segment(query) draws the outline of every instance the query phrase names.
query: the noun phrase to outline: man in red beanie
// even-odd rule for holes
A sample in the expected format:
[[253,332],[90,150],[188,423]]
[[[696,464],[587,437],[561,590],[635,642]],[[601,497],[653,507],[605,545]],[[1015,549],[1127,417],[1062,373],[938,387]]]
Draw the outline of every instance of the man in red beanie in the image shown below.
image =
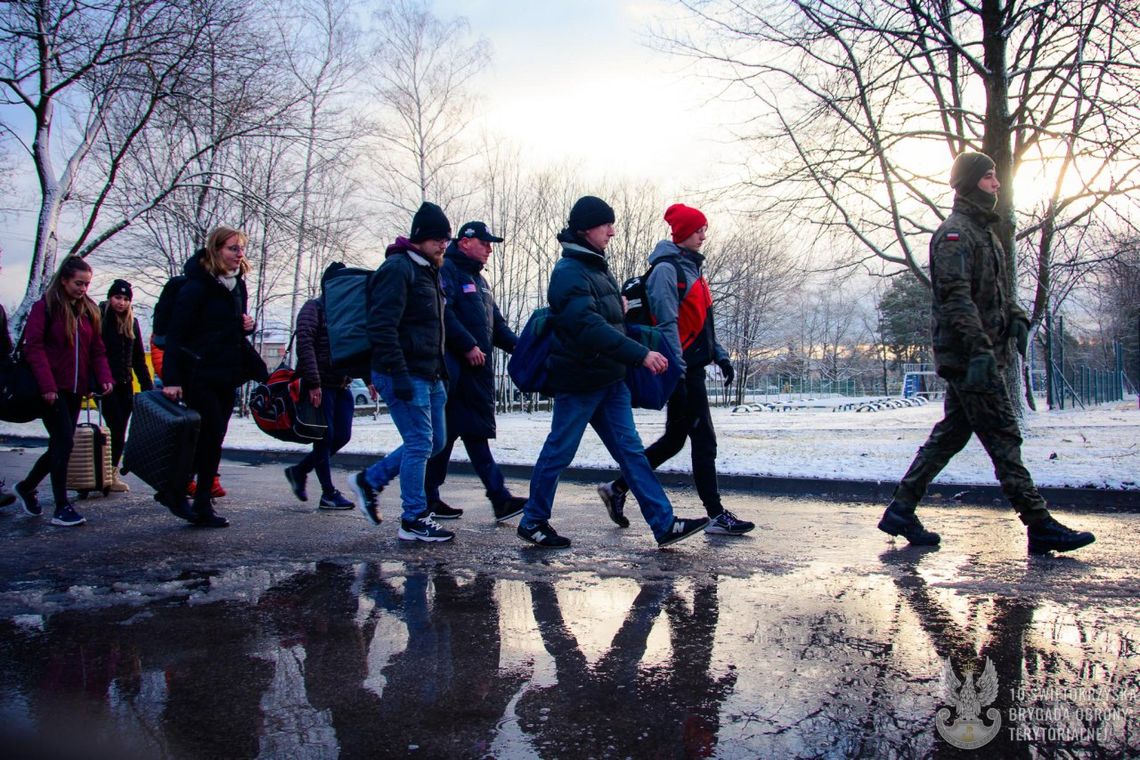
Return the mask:
[[[672,239],[660,241],[649,258],[650,268],[646,283],[646,291],[653,320],[673,349],[673,355],[680,357],[684,375],[668,402],[665,432],[644,451],[651,467],[655,469],[681,451],[687,438],[691,444],[692,469],[696,488],[710,520],[704,531],[711,534],[742,535],[754,529],[753,523],[739,519],[722,506],[716,472],[717,443],[710,412],[706,384],[706,367],[714,362],[719,367],[727,385],[733,381],[734,371],[729,355],[715,338],[711,291],[702,272],[704,257],[698,252],[706,239],[707,219],[700,210],[678,203],[668,207],[663,218],[671,227]],[[597,488],[612,520],[622,528],[630,524],[624,514],[624,502],[629,489],[623,477]]]

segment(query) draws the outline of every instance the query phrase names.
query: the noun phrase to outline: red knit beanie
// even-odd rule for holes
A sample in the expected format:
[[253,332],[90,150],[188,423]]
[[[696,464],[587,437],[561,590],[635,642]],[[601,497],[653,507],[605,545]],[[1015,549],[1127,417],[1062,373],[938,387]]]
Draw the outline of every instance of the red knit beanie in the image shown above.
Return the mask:
[[707,226],[707,220],[705,216],[700,210],[678,203],[667,208],[664,215],[664,220],[671,226],[673,242],[680,243],[687,239],[702,227]]

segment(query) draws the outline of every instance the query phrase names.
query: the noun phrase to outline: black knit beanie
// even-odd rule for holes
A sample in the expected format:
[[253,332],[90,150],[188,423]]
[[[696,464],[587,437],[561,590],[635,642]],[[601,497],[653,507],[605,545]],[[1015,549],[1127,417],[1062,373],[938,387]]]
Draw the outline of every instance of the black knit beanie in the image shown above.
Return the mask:
[[964,194],[975,187],[987,172],[995,167],[995,163],[990,157],[983,153],[973,152],[964,152],[957,157],[952,166],[949,185],[957,191]]
[[575,202],[570,212],[567,224],[568,229],[575,233],[591,229],[601,225],[615,223],[615,212],[606,202],[595,196],[583,196]]
[[439,205],[425,201],[413,216],[409,238],[411,243],[418,243],[428,240],[445,240],[451,238],[451,224]]
[[115,296],[124,296],[129,300],[133,301],[133,292],[131,284],[127,281],[122,279],[115,279],[108,290],[107,297],[108,300]]

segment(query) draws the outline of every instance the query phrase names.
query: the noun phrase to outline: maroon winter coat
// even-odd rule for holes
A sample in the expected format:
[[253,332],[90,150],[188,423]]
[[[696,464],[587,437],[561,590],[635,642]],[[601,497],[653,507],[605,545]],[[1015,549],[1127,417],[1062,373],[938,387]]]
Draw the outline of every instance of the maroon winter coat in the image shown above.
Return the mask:
[[31,307],[24,333],[24,354],[36,378],[41,393],[68,391],[84,395],[113,380],[101,336],[87,317],[83,316],[78,320],[75,344],[70,345],[66,332],[66,323],[64,319],[48,318],[46,301],[42,298]]

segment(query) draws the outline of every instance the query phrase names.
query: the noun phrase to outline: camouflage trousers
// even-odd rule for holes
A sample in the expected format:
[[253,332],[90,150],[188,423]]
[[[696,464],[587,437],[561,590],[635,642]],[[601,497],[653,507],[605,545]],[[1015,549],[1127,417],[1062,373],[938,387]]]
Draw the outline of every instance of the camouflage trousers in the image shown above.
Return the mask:
[[1003,492],[1024,523],[1033,522],[1048,514],[1045,501],[1036,489],[1031,475],[1022,462],[1020,449],[1022,440],[1007,389],[1001,381],[981,389],[969,387],[961,380],[950,380],[947,384],[943,419],[935,425],[926,441],[921,447],[896,489],[893,498],[899,507],[912,510],[923,497],[930,483],[944,468],[953,456],[964,448],[972,434],[976,434],[990,457]]

